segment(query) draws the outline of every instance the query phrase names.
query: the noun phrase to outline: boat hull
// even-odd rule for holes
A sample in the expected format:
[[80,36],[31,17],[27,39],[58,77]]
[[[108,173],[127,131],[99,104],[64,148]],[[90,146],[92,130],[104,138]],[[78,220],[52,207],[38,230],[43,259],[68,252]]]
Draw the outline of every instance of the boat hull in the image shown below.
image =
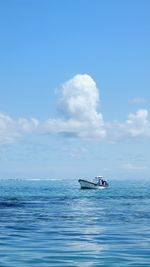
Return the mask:
[[103,189],[107,187],[108,186],[99,185],[93,182],[87,181],[88,180],[79,179],[78,182],[80,183],[81,189]]

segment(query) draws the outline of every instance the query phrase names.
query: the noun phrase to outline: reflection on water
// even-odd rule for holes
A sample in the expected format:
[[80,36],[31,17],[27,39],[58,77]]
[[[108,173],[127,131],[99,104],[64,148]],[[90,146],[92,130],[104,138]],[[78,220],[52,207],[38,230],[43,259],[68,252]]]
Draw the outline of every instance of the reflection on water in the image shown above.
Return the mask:
[[110,188],[105,190],[80,190],[77,182],[40,180],[34,181],[8,181],[2,180],[0,190],[0,266],[5,267],[17,267],[38,266],[42,267],[57,266],[90,266],[116,267],[127,266],[138,267],[149,266],[150,258],[150,250],[149,246],[150,242],[150,183],[142,184],[133,183],[131,188],[128,183],[121,182],[116,184],[112,182]]

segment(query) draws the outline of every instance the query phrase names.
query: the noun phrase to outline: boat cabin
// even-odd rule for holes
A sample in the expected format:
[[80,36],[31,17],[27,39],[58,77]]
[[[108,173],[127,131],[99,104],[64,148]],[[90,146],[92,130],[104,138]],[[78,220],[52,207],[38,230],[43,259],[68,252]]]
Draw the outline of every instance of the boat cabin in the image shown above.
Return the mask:
[[96,176],[93,182],[100,186],[105,186],[109,184],[104,180],[103,181],[103,177],[101,176]]

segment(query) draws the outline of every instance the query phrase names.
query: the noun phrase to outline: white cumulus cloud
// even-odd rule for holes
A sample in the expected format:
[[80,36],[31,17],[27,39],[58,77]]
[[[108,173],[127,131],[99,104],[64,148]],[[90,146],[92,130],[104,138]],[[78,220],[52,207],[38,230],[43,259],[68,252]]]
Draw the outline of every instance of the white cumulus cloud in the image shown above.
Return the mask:
[[65,134],[67,136],[74,136],[84,138],[103,138],[106,133],[104,127],[103,117],[101,113],[98,112],[99,103],[100,103],[99,95],[99,91],[94,80],[93,81],[92,77],[86,74],[78,74],[71,79],[60,86],[59,91],[60,100],[59,101],[59,108],[61,112],[61,118],[55,119],[50,119],[45,122],[43,126],[45,131],[50,132],[56,132]]

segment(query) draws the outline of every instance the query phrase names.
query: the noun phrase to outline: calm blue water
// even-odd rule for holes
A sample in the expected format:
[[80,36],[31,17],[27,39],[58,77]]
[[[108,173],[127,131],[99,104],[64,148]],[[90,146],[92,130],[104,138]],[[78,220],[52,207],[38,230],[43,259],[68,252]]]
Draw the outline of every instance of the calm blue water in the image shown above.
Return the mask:
[[58,266],[62,267],[73,266],[94,267],[98,266],[115,267],[127,266],[136,267],[150,266],[150,182],[131,183],[110,181],[110,188],[103,190],[80,190],[79,185],[77,181],[58,181],[42,180],[30,181],[22,180],[18,181],[12,180],[0,180],[0,267],[32,267],[37,266],[41,267]]

